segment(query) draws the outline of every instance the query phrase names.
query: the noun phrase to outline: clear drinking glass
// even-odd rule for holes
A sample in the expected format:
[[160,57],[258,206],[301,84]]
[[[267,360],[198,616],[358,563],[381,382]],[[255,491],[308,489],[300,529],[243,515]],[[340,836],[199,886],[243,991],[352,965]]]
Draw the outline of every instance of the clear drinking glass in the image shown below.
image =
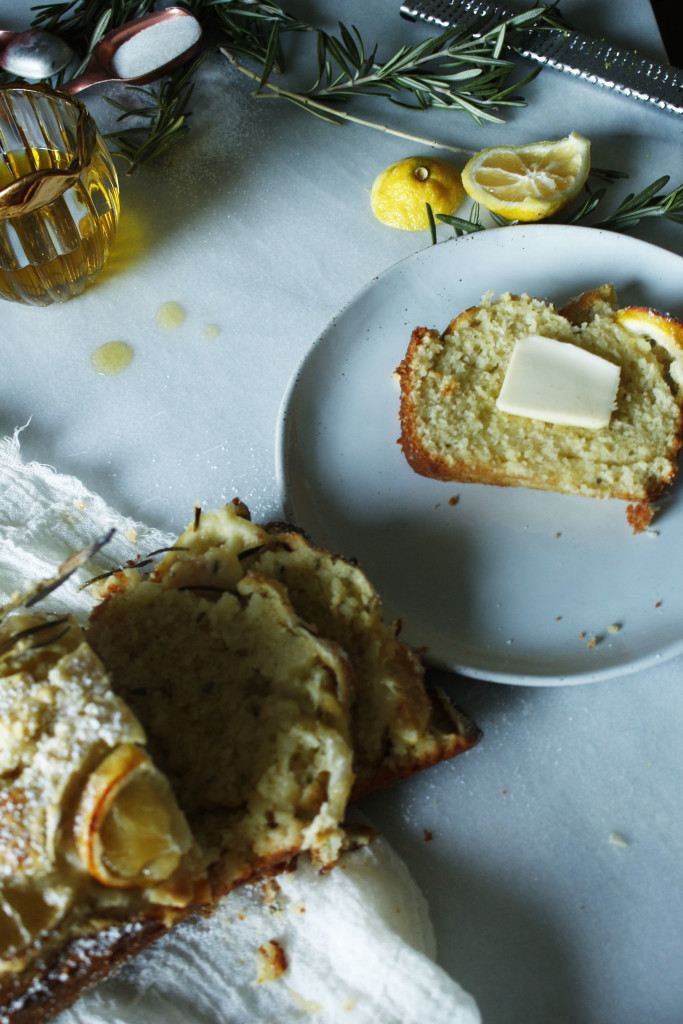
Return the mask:
[[41,85],[13,85],[0,87],[0,294],[2,298],[35,305],[45,305],[66,300],[81,293],[108,258],[116,233],[119,214],[119,196],[117,175],[106,146],[85,106],[73,97]]

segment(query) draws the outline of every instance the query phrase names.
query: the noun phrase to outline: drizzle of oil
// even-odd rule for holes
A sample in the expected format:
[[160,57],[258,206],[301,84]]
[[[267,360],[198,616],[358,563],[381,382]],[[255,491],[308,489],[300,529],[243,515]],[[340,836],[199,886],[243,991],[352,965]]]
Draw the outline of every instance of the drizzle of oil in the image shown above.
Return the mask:
[[220,334],[221,329],[218,324],[212,323],[214,324],[208,324],[204,327],[203,334],[204,338],[209,339],[207,340],[214,339]]
[[156,313],[156,321],[159,326],[166,329],[175,329],[182,325],[186,318],[186,312],[182,305],[175,301],[168,301],[160,306]]
[[91,357],[92,366],[97,373],[104,375],[114,375],[120,373],[129,366],[134,357],[134,350],[128,343],[120,341],[111,341],[101,345],[92,352]]

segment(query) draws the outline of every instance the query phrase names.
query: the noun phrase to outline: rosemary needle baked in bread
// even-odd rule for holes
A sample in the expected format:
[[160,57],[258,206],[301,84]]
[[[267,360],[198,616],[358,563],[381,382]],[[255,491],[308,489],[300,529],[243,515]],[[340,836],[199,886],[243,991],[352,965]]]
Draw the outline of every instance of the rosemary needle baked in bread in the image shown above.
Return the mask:
[[14,1024],[37,1024],[72,1002],[84,986],[95,982],[210,897],[202,858],[168,783],[145,751],[145,734],[136,716],[111,689],[103,668],[73,619],[19,611],[0,624],[0,1020]]
[[[682,439],[683,373],[683,325],[673,317],[644,307],[620,308],[612,285],[603,285],[567,302],[560,310],[540,299],[504,293],[495,301],[490,293],[480,303],[457,316],[442,333],[417,327],[397,372],[400,382],[400,444],[410,465],[417,473],[437,479],[542,489],[594,497],[622,499],[631,503],[626,515],[636,533],[651,521],[651,505],[674,478]],[[616,404],[607,425],[599,429],[554,423],[504,411],[496,405],[516,343],[532,334],[572,345],[620,367]]]
[[252,524],[246,507],[237,501],[219,510],[201,513],[147,579],[134,569],[117,572],[103,584],[102,599],[92,614],[87,636],[111,673],[114,686],[144,722],[152,752],[169,777],[201,847],[209,852],[215,893],[277,867],[304,849],[323,865],[333,864],[345,842],[343,823],[348,799],[474,746],[480,735],[474,724],[442,696],[430,696],[425,689],[420,662],[381,619],[378,598],[359,569],[314,548],[295,531]]

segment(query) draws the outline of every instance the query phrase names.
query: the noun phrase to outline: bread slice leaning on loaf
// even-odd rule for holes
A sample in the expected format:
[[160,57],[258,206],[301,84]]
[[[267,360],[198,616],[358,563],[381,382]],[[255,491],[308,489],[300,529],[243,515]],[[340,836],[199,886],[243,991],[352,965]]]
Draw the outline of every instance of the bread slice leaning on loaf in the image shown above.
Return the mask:
[[[584,496],[621,499],[631,503],[627,514],[635,533],[647,526],[651,517],[650,503],[660,496],[676,475],[678,454],[683,438],[683,325],[673,317],[644,307],[619,308],[614,287],[604,285],[576,297],[558,310],[550,303],[525,295],[484,296],[481,303],[456,316],[442,334],[424,327],[414,330],[405,356],[397,370],[401,389],[399,442],[411,467],[421,475],[443,480],[526,487]],[[496,403],[516,341],[534,334],[572,344],[620,366],[620,380],[614,412],[607,427],[599,429],[555,424],[500,411]]]
[[425,687],[424,668],[418,655],[398,638],[398,624],[384,621],[379,597],[362,569],[355,563],[313,545],[303,533],[289,524],[276,523],[261,527],[251,522],[247,508],[239,502],[201,513],[200,529],[189,528],[157,568],[153,579],[180,587],[189,579],[192,586],[210,563],[224,586],[234,586],[245,574],[260,573],[284,586],[295,613],[320,637],[339,645],[349,658],[356,687],[351,707],[351,732],[353,745],[354,799],[467,749],[476,734],[470,721],[438,689]]
[[104,585],[101,602],[93,610],[87,636],[111,673],[115,690],[128,702],[145,726],[151,751],[169,777],[196,838],[209,859],[215,896],[245,881],[278,869],[299,853],[308,850],[321,866],[333,865],[346,842],[344,821],[348,800],[473,747],[481,735],[475,725],[442,695],[426,691],[420,659],[398,640],[395,626],[383,622],[376,593],[358,567],[315,548],[293,529],[252,524],[247,508],[239,501],[218,510],[202,512],[147,578],[135,570],[116,571]]

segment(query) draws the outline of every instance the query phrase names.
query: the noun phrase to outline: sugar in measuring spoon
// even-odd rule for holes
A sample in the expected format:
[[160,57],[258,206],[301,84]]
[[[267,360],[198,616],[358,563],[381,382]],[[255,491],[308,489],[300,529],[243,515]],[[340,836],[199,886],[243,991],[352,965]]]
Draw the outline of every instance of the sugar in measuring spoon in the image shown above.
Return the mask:
[[110,81],[144,84],[156,80],[187,61],[198,51],[202,33],[201,25],[194,16],[182,8],[170,7],[143,16],[109,32],[98,43],[83,74],[59,87],[64,91],[75,94],[95,85]]

